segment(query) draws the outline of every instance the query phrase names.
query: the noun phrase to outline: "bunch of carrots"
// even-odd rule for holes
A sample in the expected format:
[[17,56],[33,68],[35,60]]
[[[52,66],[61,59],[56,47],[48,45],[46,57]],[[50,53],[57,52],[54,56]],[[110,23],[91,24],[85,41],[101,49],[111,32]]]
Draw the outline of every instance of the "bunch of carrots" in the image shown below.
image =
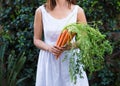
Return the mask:
[[[70,42],[75,35],[75,45],[76,43],[75,47],[81,51],[77,52],[73,52],[74,49],[71,48],[70,64],[69,68],[71,79],[74,81],[76,81],[78,75],[82,76],[81,75],[81,71],[82,72],[80,67],[82,66],[80,65],[84,65],[83,68],[83,69],[87,69],[90,73],[90,74],[101,69],[102,67],[103,69],[104,60],[104,56],[107,52],[107,54],[111,54],[113,49],[112,48],[111,44],[108,39],[107,41],[106,39],[106,35],[102,34],[98,29],[99,28],[94,28],[87,24],[83,24],[75,23],[65,26],[62,31],[56,43],[56,46],[61,47],[67,46],[65,45],[69,43],[70,43]],[[57,59],[59,58],[59,54],[56,58]],[[77,73],[75,72],[78,71]]]
[[[56,43],[56,46],[61,47],[65,46],[65,44],[69,43],[75,35],[75,33],[72,33],[70,32],[66,29],[64,29],[59,36]],[[60,55],[59,55],[55,58],[58,59]]]

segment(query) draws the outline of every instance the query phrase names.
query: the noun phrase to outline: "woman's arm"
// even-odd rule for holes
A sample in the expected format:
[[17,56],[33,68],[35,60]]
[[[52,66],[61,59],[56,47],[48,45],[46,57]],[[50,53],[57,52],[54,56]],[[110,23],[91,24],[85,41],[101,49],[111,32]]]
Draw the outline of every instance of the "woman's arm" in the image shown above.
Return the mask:
[[48,51],[52,53],[56,56],[60,53],[62,52],[60,48],[56,46],[52,46],[45,43],[41,40],[42,38],[42,34],[43,30],[42,32],[43,28],[43,26],[42,22],[43,24],[42,19],[42,13],[40,9],[38,8],[35,13],[34,24],[34,36],[33,41],[34,39],[34,45],[38,48],[43,50]]
[[34,44],[37,48],[45,50],[48,50],[48,45],[44,43],[41,39],[42,39],[42,32],[43,28],[42,21],[42,14],[40,9],[38,8],[35,13],[34,22],[34,39],[33,37],[34,41]]

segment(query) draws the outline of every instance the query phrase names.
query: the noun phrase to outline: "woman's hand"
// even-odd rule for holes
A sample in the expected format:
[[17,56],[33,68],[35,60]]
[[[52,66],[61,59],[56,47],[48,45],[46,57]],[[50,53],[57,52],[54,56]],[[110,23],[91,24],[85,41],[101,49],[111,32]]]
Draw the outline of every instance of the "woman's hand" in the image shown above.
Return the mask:
[[62,53],[67,50],[69,50],[73,48],[76,48],[76,43],[74,42],[75,43],[71,43],[64,45],[66,46],[60,47],[57,46],[53,45],[55,46],[48,45],[47,47],[47,51],[51,52],[57,59],[60,55]]
[[55,57],[56,57],[63,52],[63,49],[61,47],[55,46],[50,46],[49,44],[47,51],[51,52]]

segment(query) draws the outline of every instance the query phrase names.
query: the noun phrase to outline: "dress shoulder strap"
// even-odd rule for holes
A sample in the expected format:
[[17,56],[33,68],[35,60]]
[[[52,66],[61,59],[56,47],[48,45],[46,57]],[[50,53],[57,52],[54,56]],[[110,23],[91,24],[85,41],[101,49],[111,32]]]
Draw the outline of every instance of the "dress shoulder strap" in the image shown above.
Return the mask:
[[42,6],[39,6],[38,10],[39,9],[43,12],[41,13],[45,13],[44,5],[40,5]]
[[75,5],[74,10],[74,12],[73,13],[77,15],[79,6],[77,5]]

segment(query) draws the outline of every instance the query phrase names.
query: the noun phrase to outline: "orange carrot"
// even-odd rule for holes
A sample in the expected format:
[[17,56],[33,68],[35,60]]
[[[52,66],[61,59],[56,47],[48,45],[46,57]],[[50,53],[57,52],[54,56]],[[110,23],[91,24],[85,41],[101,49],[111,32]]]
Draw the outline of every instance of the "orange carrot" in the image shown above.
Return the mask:
[[[75,35],[75,33],[69,33],[67,29],[63,30],[63,31],[58,38],[57,43],[56,41],[56,46],[62,47],[63,46],[68,42],[70,42],[70,41]],[[60,55],[59,55],[55,58],[58,59]]]
[[57,46],[60,41],[60,39],[62,35],[62,33],[61,33],[58,38],[56,44]]
[[70,42],[75,35],[75,33],[71,33],[71,35],[67,30],[67,32],[64,38],[60,47],[64,46],[66,43]]
[[65,35],[67,32],[67,30],[64,30],[62,33],[60,38],[57,44],[59,44],[56,46],[61,46],[61,44]]
[[66,33],[64,38],[60,46],[61,47],[65,45],[69,40],[70,35],[69,34],[67,30],[67,33]]
[[[67,31],[63,39],[62,38],[62,42],[60,46],[60,47],[64,46],[70,39],[70,35],[67,30],[65,31]],[[60,55],[60,54],[55,58],[58,59]]]

